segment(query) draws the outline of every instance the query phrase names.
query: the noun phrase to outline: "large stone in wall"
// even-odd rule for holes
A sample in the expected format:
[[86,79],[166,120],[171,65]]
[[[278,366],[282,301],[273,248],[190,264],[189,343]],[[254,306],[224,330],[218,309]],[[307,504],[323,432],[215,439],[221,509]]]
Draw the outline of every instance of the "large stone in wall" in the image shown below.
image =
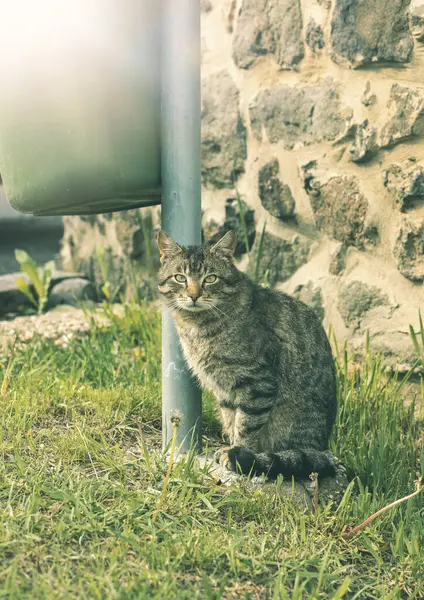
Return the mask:
[[384,184],[389,191],[393,194],[396,203],[402,212],[424,205],[424,166],[413,161],[410,161],[404,165],[396,164],[391,165],[384,171]]
[[99,293],[104,283],[108,284],[109,291],[118,299],[120,293],[131,295],[135,292],[134,286],[138,287],[138,291],[143,290],[147,293],[144,282],[153,276],[158,266],[158,256],[153,229],[151,212],[142,210],[130,210],[116,213],[75,217],[64,217],[65,232],[60,257],[63,268],[85,274],[94,283]]
[[299,0],[243,0],[238,14],[236,34],[233,39],[233,58],[236,65],[241,68],[250,68],[258,58],[267,54],[272,55],[282,69],[293,69],[304,58],[304,47],[302,35],[302,18]]
[[410,0],[336,0],[331,26],[332,57],[334,61],[348,64],[354,67],[377,62],[396,62],[403,63],[410,60],[413,49],[413,38],[409,28],[409,22],[408,11]]
[[239,92],[232,78],[227,70],[222,70],[205,78],[202,83],[202,131],[201,150],[202,172],[203,182],[218,188],[233,187],[235,181],[240,174],[244,172],[244,162],[246,158],[246,130],[239,109]]
[[279,219],[283,220],[294,216],[295,202],[289,186],[280,180],[280,168],[278,159],[275,159],[264,165],[259,171],[258,178],[258,193],[263,206],[270,214]]
[[397,263],[398,269],[402,275],[415,282],[424,282],[424,221],[420,219],[415,220],[405,217],[400,227],[393,251]]
[[405,86],[397,84],[393,84],[391,89],[390,96],[387,106],[389,117],[382,129],[380,137],[380,147],[389,146],[415,135],[422,135],[424,132],[424,89],[415,89]]
[[376,307],[388,304],[388,298],[378,287],[368,285],[361,281],[352,281],[343,287],[340,293],[338,301],[338,309],[347,327],[351,326],[353,323],[358,324],[358,320],[368,311]]
[[298,235],[294,235],[290,240],[280,238],[267,232],[262,235],[257,235],[249,257],[248,273],[256,282],[261,283],[265,280],[272,286],[279,282],[283,282],[289,279],[296,271],[300,267],[307,262],[310,251],[311,242],[307,239]]
[[332,79],[327,78],[314,85],[298,87],[282,85],[260,91],[254,99],[250,107],[250,118],[253,133],[257,139],[262,140],[264,130],[269,141],[275,143],[281,140],[287,149],[291,149],[297,144],[310,144],[327,140],[334,140],[340,133],[344,131],[351,116],[351,111],[341,110],[339,97]]
[[305,171],[304,185],[310,199],[312,208],[314,212],[317,228],[331,238],[341,242],[346,246],[362,247],[367,239],[366,218],[368,207],[368,201],[360,189],[355,176],[335,175],[323,183],[309,171]]

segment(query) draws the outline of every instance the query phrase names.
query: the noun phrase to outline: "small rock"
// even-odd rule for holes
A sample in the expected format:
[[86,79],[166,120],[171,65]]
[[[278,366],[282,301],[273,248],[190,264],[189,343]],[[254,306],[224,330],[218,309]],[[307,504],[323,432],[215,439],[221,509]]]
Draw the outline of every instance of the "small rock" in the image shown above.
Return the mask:
[[413,135],[418,135],[423,133],[424,125],[424,97],[422,92],[408,87],[397,84],[393,84],[391,89],[390,96],[387,107],[390,117],[386,124],[383,127],[380,138],[380,146],[383,147],[392,145]]
[[263,206],[269,213],[275,217],[283,220],[288,218],[293,217],[295,209],[295,202],[289,186],[281,182],[279,177],[280,169],[278,160],[274,159],[262,167],[259,172],[258,179],[258,184],[259,196]]
[[339,98],[332,78],[326,78],[317,84],[300,87],[281,85],[260,91],[254,99],[249,109],[252,131],[258,140],[262,140],[262,129],[264,129],[270,142],[275,143],[282,139],[285,149],[292,149],[296,143],[310,144],[327,140],[334,140],[346,127],[352,113],[342,113]]
[[325,315],[325,311],[323,305],[323,300],[322,295],[321,288],[315,285],[313,281],[309,281],[307,284],[297,286],[295,290],[293,295],[304,303],[312,308],[322,322]]
[[268,54],[273,56],[282,69],[293,69],[304,58],[304,49],[302,37],[302,18],[299,0],[243,0],[239,11],[236,34],[233,40],[233,60],[238,67],[246,69],[252,66],[260,56]]
[[403,63],[410,60],[413,49],[413,39],[409,29],[408,9],[410,0],[375,0],[371,3],[367,0],[336,0],[331,26],[332,59],[336,62],[345,62],[354,67],[377,62],[398,62]]
[[399,231],[394,247],[393,252],[394,256],[397,261],[397,266],[400,273],[407,278],[415,282],[424,282],[424,224],[421,219],[416,221],[408,218],[404,218]]
[[396,164],[391,165],[384,171],[384,185],[394,196],[396,203],[402,212],[415,208],[417,204],[422,204],[424,201],[424,166],[413,162],[408,162],[403,166]]
[[338,309],[347,327],[349,327],[353,322],[357,322],[360,317],[366,312],[377,306],[382,306],[388,304],[388,299],[386,295],[382,293],[378,287],[374,286],[370,286],[360,281],[353,281],[344,286],[339,296],[338,303]]
[[317,24],[311,16],[306,29],[306,43],[311,49],[314,53],[318,53],[325,45],[324,38],[324,34],[321,26]]
[[389,191],[395,195],[399,195],[399,190],[402,186],[404,177],[404,171],[401,165],[397,164],[391,164],[384,172],[384,185]]
[[275,236],[266,232],[263,236],[257,236],[249,257],[248,273],[257,283],[262,283],[267,275],[269,283],[272,286],[279,282],[283,282],[290,278],[296,271],[301,266],[306,263],[309,257],[311,242],[305,238],[296,235],[289,241]]
[[330,274],[335,275],[339,275],[345,268],[346,264],[347,248],[341,243],[338,248],[332,253],[330,260],[329,270]]
[[220,188],[234,186],[234,182],[240,174],[244,172],[244,162],[246,158],[246,129],[243,123],[239,108],[239,91],[227,70],[222,70],[204,79],[202,85],[202,139],[201,144],[202,176],[204,183]]
[[378,149],[377,144],[377,131],[375,127],[370,126],[367,119],[363,123],[355,126],[354,137],[353,143],[349,151],[350,155],[350,160],[357,163],[366,161],[373,156]]
[[61,281],[53,286],[49,295],[48,304],[48,308],[64,304],[72,306],[76,306],[81,302],[89,300],[94,301],[98,300],[96,290],[93,284],[86,279],[80,278],[74,278]]
[[[318,492],[319,504],[323,505],[331,503],[336,506],[340,503],[347,488],[349,483],[345,467],[336,458],[336,473],[334,477],[325,477],[318,480]],[[312,480],[305,480],[303,483],[304,487],[313,500],[316,482]]]
[[376,95],[375,94],[371,92],[371,85],[370,81],[367,81],[366,85],[365,90],[361,98],[361,101],[363,105],[367,107],[372,106],[376,103],[377,99]]
[[375,246],[380,243],[381,239],[380,238],[380,233],[377,225],[374,221],[369,221],[366,226],[364,230],[364,243],[370,246]]

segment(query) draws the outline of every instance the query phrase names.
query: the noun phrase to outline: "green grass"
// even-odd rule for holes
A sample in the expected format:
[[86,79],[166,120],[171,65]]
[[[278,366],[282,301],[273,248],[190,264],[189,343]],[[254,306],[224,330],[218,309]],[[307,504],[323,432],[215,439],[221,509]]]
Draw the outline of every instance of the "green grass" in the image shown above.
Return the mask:
[[[361,370],[351,374],[345,350],[338,357],[339,414],[331,446],[348,468],[352,481],[339,507],[323,506],[315,516],[280,498],[277,485],[268,490],[250,491],[243,481],[229,488],[218,486],[209,473],[199,468],[192,455],[174,465],[162,510],[152,520],[168,465],[160,449],[160,318],[151,308],[127,304],[123,316],[113,316],[111,328],[99,328],[93,319],[89,335],[71,340],[66,347],[38,339],[16,350],[4,396],[0,398],[0,598],[122,599],[155,598],[201,599],[238,598],[308,599],[323,598],[424,598],[424,519],[422,496],[385,513],[352,539],[344,540],[341,533],[386,504],[413,491],[416,478],[424,471],[423,433],[414,403],[404,402],[408,382],[386,377],[379,359],[369,355]],[[210,396],[205,395],[205,441],[217,441],[219,426]],[[0,387],[9,357],[1,357]]]

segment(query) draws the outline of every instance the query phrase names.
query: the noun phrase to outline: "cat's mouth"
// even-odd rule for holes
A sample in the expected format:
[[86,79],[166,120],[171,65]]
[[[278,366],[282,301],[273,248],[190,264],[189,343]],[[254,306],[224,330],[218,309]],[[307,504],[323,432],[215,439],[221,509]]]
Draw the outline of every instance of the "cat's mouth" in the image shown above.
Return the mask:
[[199,301],[195,302],[195,303],[190,300],[188,301],[183,301],[178,303],[180,308],[184,309],[183,310],[195,313],[204,311],[210,309],[209,305],[202,302],[199,303]]

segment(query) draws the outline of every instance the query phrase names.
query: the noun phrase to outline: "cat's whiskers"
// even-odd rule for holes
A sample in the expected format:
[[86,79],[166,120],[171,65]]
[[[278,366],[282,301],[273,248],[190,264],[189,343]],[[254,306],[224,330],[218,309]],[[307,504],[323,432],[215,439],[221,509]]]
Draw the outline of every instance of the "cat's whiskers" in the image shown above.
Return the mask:
[[179,305],[177,300],[171,300],[168,304],[169,308],[178,312],[180,312],[184,309]]
[[223,316],[228,317],[228,315],[223,311],[215,304],[211,301],[208,304],[213,308],[211,309],[218,312],[216,313],[221,313]]
[[213,311],[213,313],[221,323],[225,323],[225,321],[223,321],[223,319],[220,313],[218,312],[214,309],[212,309]]

